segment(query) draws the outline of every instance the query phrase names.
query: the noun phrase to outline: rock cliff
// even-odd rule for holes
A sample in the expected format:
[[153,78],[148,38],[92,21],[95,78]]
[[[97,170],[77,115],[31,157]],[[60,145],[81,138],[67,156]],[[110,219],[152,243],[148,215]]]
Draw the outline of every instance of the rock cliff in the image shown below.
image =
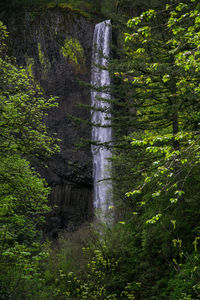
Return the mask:
[[46,121],[49,128],[50,134],[56,133],[61,140],[61,151],[56,155],[47,161],[48,168],[43,167],[37,163],[36,167],[52,188],[52,192],[50,196],[50,202],[55,208],[48,218],[48,222],[47,231],[51,233],[55,236],[57,229],[62,228],[73,229],[84,221],[92,219],[92,171],[91,154],[90,149],[84,149],[76,150],[75,147],[80,138],[90,138],[90,129],[88,125],[82,124],[78,126],[73,123],[69,115],[87,120],[90,120],[90,112],[78,106],[79,103],[89,105],[90,103],[90,91],[79,82],[90,82],[91,57],[93,29],[94,25],[83,16],[74,12],[68,8],[61,8],[57,7],[43,11],[25,13],[17,17],[9,19],[7,26],[10,33],[10,45],[18,64],[25,66],[30,76],[32,76],[41,87],[46,95],[58,96],[59,107],[50,111]]

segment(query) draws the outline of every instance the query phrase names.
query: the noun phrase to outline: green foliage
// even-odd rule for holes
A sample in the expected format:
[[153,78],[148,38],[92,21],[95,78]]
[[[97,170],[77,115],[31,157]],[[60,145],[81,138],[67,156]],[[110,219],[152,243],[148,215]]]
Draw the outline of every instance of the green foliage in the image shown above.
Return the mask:
[[117,262],[115,262],[111,259],[105,259],[101,251],[96,249],[94,252],[94,256],[88,263],[88,268],[87,277],[83,280],[78,279],[77,276],[72,273],[68,273],[68,281],[69,285],[67,295],[77,298],[84,299],[117,299],[115,293],[109,293],[106,288],[106,282],[110,279],[108,278],[114,274],[115,267],[117,266]]
[[14,59],[7,57],[5,40],[7,35],[6,28],[0,22],[0,75],[0,126],[1,130],[0,137],[0,270],[0,279],[1,299],[21,299],[25,297],[28,299],[34,299],[37,288],[42,287],[42,280],[40,270],[43,261],[47,255],[40,244],[41,234],[38,230],[44,220],[44,214],[49,211],[47,204],[47,197],[49,193],[49,189],[46,183],[36,172],[31,166],[29,160],[35,157],[44,159],[58,150],[57,141],[55,137],[48,136],[46,126],[43,121],[48,109],[56,106],[55,98],[45,99],[42,94],[39,88],[35,86],[33,78],[29,78],[26,70],[15,65]]
[[199,299],[200,294],[199,279],[199,252],[195,252],[190,254],[184,253],[184,251],[181,246],[179,250],[185,257],[185,261],[187,261],[183,264],[179,264],[176,262],[174,262],[175,264],[178,269],[176,276],[169,280],[169,289],[171,298],[177,300],[182,299],[180,300],[189,299]]
[[[87,229],[88,233],[85,232],[84,228],[78,233],[72,233],[72,238],[63,238],[59,240],[59,249],[53,249],[52,253],[49,259],[49,264],[46,268],[45,272],[46,284],[51,287],[51,294],[54,299],[112,299],[134,299],[140,288],[140,283],[134,280],[137,275],[137,270],[132,268],[131,263],[139,261],[136,257],[135,247],[131,247],[133,242],[127,229],[122,228],[119,224],[112,229],[102,224],[101,235],[94,231],[94,229]],[[77,241],[77,234],[80,236],[78,244]],[[122,243],[127,241],[127,245]]]
[[0,122],[1,132],[1,150],[5,151],[8,149],[14,153],[19,152],[25,154],[41,156],[51,155],[54,151],[58,149],[56,145],[54,145],[54,139],[48,136],[46,127],[43,123],[43,118],[45,117],[47,109],[55,106],[55,98],[51,97],[48,101],[43,97],[41,92],[29,79],[25,69],[15,66],[8,60],[0,58],[1,84],[1,102],[0,106],[1,116]]
[[[144,183],[141,183],[133,192],[127,193],[127,197],[133,195],[139,190],[140,191],[150,184],[153,187],[157,181],[157,188],[152,194],[153,198],[161,196],[161,193],[166,193],[170,199],[171,204],[168,208],[182,198],[185,193],[183,189],[190,173],[195,169],[199,162],[199,144],[196,129],[198,125],[198,110],[199,100],[198,87],[199,83],[198,76],[198,68],[199,60],[195,37],[195,42],[187,36],[190,29],[190,22],[198,23],[196,20],[198,6],[183,4],[183,3],[175,7],[175,10],[170,10],[169,16],[165,10],[162,21],[159,14],[150,9],[139,16],[128,21],[128,26],[134,30],[134,33],[126,33],[125,41],[128,43],[127,48],[127,55],[132,59],[130,68],[127,72],[116,73],[116,76],[121,76],[125,82],[129,82],[135,90],[135,95],[137,111],[137,120],[146,129],[145,134],[145,138],[133,139],[132,144],[135,147],[144,147],[152,164],[144,173],[145,175]],[[182,52],[183,45],[191,50],[194,49],[194,57],[190,57],[194,64],[186,64],[184,52]],[[181,25],[184,18],[189,15],[191,19],[189,22],[184,22],[184,30],[176,24]],[[166,26],[166,33],[165,38],[159,30],[159,28]],[[198,25],[194,26],[192,36],[198,32]],[[188,125],[191,131],[184,130]],[[189,119],[187,115],[195,117]],[[153,217],[149,222],[157,219]],[[176,20],[179,13],[179,21]],[[162,131],[162,135],[158,134]]]
[[[199,24],[198,19],[200,6],[196,2],[180,1],[167,5],[166,10],[158,11],[151,9],[128,21],[129,32],[125,32],[125,40],[124,49],[125,57],[124,62],[116,66],[115,76],[121,90],[126,86],[127,94],[124,107],[127,103],[127,117],[133,106],[132,120],[140,131],[132,132],[125,140],[133,139],[131,143],[134,150],[131,155],[127,157],[127,147],[122,147],[120,157],[116,157],[115,161],[116,166],[124,162],[123,171],[127,167],[130,177],[127,183],[130,187],[125,200],[130,205],[138,221],[134,224],[140,226],[139,234],[142,240],[143,255],[148,272],[141,278],[142,268],[139,272],[139,280],[143,285],[143,298],[152,299],[195,299],[199,296],[193,287],[198,285],[198,275],[191,275],[194,266],[192,262],[193,252],[192,242],[198,239],[198,204],[199,190],[195,187],[199,186],[198,172],[199,160],[199,85],[199,36]],[[176,241],[183,241],[185,250],[176,252],[172,245]],[[181,285],[180,278],[184,279],[186,283]],[[179,250],[183,247],[179,243]],[[190,275],[194,279],[189,281]],[[153,282],[150,287],[148,281]],[[130,166],[132,156],[132,169]],[[169,284],[171,291],[167,290]],[[152,277],[157,273],[157,278]],[[171,275],[171,281],[167,273]],[[132,100],[132,105],[128,106]]]

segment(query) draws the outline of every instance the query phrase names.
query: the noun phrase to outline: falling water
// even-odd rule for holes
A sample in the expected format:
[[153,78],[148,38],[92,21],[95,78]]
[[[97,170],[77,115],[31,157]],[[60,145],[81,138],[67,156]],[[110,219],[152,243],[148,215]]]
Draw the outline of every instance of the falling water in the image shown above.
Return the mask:
[[[108,211],[111,206],[112,208],[112,186],[110,176],[111,178],[111,163],[108,159],[112,156],[111,150],[105,147],[105,143],[110,146],[112,140],[112,136],[110,107],[110,103],[106,101],[110,99],[110,84],[111,82],[109,73],[107,69],[110,53],[111,31],[111,23],[109,19],[96,25],[95,28],[93,40],[92,76],[91,83],[92,87],[91,96],[91,105],[93,109],[91,110],[93,127],[92,128],[92,141],[96,142],[96,144],[92,145],[93,163],[94,193],[94,208],[100,210],[100,219],[105,222],[109,217]],[[99,126],[94,126],[95,124]]]

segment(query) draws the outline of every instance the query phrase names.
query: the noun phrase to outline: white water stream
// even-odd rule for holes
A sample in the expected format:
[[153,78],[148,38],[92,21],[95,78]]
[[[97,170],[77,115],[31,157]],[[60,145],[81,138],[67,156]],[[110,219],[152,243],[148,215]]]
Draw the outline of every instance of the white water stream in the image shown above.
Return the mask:
[[[92,123],[100,125],[101,126],[92,126],[92,140],[98,144],[104,144],[106,143],[111,144],[112,140],[111,115],[109,111],[111,105],[106,100],[110,100],[110,84],[111,82],[108,70],[106,69],[110,56],[111,28],[111,21],[107,20],[96,25],[94,33],[93,42],[92,69],[92,74],[91,83],[92,87],[91,96],[91,108],[91,119]],[[105,222],[112,216],[108,209],[113,206],[112,197],[111,168],[111,163],[109,159],[112,155],[111,150],[102,145],[92,145],[93,163],[94,196],[94,208],[99,211],[96,213],[99,214],[98,219]]]

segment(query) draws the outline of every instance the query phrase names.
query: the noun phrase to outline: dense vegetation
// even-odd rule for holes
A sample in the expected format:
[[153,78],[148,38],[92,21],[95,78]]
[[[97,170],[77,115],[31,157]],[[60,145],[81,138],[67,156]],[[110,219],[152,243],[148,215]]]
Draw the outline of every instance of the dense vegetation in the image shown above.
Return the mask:
[[0,22],[0,72],[1,76],[0,83],[0,154],[0,267],[0,299],[22,299],[23,291],[28,287],[27,297],[31,297],[35,279],[40,280],[40,275],[37,271],[41,261],[47,254],[42,250],[41,235],[38,228],[43,220],[43,215],[48,211],[47,200],[49,189],[44,181],[31,166],[30,161],[34,158],[38,158],[43,159],[55,152],[59,148],[55,145],[56,139],[48,136],[46,127],[43,122],[48,109],[56,105],[55,98],[45,99],[40,90],[27,75],[26,70],[15,65],[15,61],[6,55],[6,38],[7,36],[6,27]]
[[[27,75],[25,70],[15,65],[15,61],[6,55],[6,28],[0,23],[1,46],[0,51],[0,95],[1,99],[0,110],[1,145],[0,172],[0,299],[102,299],[195,300],[200,298],[200,264],[199,245],[200,235],[199,212],[200,182],[199,171],[200,155],[199,132],[200,116],[199,112],[200,104],[200,4],[194,0],[175,0],[160,4],[153,0],[150,7],[144,0],[147,10],[128,20],[127,27],[113,16],[118,33],[118,49],[113,50],[115,56],[110,65],[110,71],[113,77],[112,121],[115,137],[115,143],[113,147],[113,178],[116,222],[112,227],[99,223],[100,228],[82,228],[80,233],[74,233],[71,238],[61,237],[56,248],[41,243],[38,227],[43,215],[48,209],[46,202],[48,191],[45,183],[30,166],[31,157],[45,157],[58,149],[53,147],[54,139],[48,137],[43,117],[47,109],[55,105],[55,98],[45,100],[39,89]],[[129,0],[114,2],[107,10],[107,14],[123,10],[125,19],[136,5],[140,11],[139,3]],[[102,5],[101,1],[87,1]],[[80,9],[83,1],[77,1]]]

